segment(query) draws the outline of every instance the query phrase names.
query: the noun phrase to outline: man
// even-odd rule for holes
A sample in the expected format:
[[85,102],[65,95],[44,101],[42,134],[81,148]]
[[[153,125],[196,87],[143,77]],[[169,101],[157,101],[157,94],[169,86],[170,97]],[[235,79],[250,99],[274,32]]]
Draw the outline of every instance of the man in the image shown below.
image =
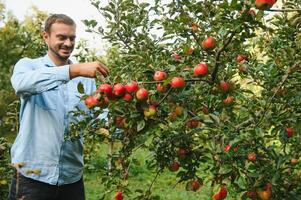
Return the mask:
[[87,109],[84,104],[80,99],[80,95],[77,91],[77,85],[80,81],[84,86],[86,93],[92,93],[96,88],[94,79],[98,71],[105,76],[108,74],[108,69],[101,63],[95,62],[72,64],[69,59],[74,48],[76,35],[76,26],[73,20],[68,16],[61,14],[53,14],[46,20],[43,38],[48,47],[48,53],[43,57],[34,59],[24,58],[19,61],[15,66],[11,81],[17,95],[19,95],[21,100],[20,117],[20,126],[18,135],[11,149],[12,163],[16,168],[16,172],[13,176],[10,191],[9,200],[21,199],[26,200],[81,200],[85,199],[83,182],[82,178],[83,170],[83,149],[82,138],[71,140],[64,139],[69,134],[70,126],[70,122],[76,122],[77,119],[69,113],[77,107],[84,110]]

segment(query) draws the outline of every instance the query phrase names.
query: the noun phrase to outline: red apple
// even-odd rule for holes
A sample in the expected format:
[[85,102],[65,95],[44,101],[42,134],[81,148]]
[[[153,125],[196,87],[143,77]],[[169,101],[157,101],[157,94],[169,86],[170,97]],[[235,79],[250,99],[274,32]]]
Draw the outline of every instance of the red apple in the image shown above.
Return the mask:
[[225,199],[227,196],[227,188],[223,186],[222,186],[219,193],[220,193],[220,195],[221,199]]
[[84,101],[87,107],[90,108],[91,108],[97,105],[98,103],[99,105],[99,101],[97,97],[95,96],[89,96],[84,100],[86,101]]
[[271,190],[264,191],[263,189],[263,191],[259,191],[257,192],[259,199],[264,200],[269,200],[271,198],[272,194]]
[[123,198],[123,193],[121,191],[117,191],[119,192],[116,192],[115,196],[115,200],[122,200]]
[[178,115],[176,116],[181,116],[183,114],[184,108],[181,106],[176,106],[175,111],[175,113]]
[[162,84],[158,83],[156,86],[158,92],[162,92],[162,93],[167,91],[167,86],[163,86]]
[[256,199],[257,198],[257,194],[256,191],[248,191],[246,194],[247,197],[251,199]]
[[169,170],[173,172],[175,172],[179,170],[180,166],[180,165],[177,161],[173,161],[169,167]]
[[195,66],[193,72],[194,70],[194,76],[205,75],[208,73],[208,67],[205,63],[201,63]]
[[123,100],[124,100],[128,102],[132,100],[133,98],[131,94],[127,93],[123,96]]
[[115,125],[120,128],[126,127],[125,126],[126,122],[125,118],[121,116],[117,116],[115,120]]
[[249,152],[247,155],[247,159],[250,161],[255,161],[256,159],[256,153],[253,152]]
[[226,105],[232,104],[234,101],[234,97],[230,96],[227,96],[224,100],[223,98],[223,103]]
[[287,137],[292,137],[294,132],[293,128],[288,127],[284,130],[286,131]]
[[186,157],[188,152],[187,151],[187,150],[183,148],[179,148],[177,152],[179,158],[185,158]]
[[263,190],[268,191],[266,190],[271,190],[272,188],[272,184],[270,183],[266,183],[266,184],[263,188]]
[[222,186],[219,192],[213,195],[212,198],[214,200],[222,200],[226,198],[227,196],[227,191],[226,187]]
[[198,180],[193,180],[192,183],[192,189],[193,191],[197,191],[200,187],[200,184]]
[[187,122],[187,127],[191,129],[198,127],[199,123],[199,121],[195,119],[192,119]]
[[173,77],[171,81],[171,83],[170,83],[172,88],[180,88],[185,86],[185,80],[181,77]]
[[293,158],[292,158],[290,162],[292,166],[293,165],[297,165],[299,161],[297,160],[299,159]]
[[216,44],[216,42],[215,38],[214,38],[210,36],[211,37],[206,38],[202,43],[202,46],[205,50],[209,50],[214,48]]
[[126,91],[129,93],[135,92],[139,89],[138,84],[136,81],[132,81],[132,82],[126,84],[125,87]]
[[228,92],[230,89],[230,83],[227,82],[223,80],[221,81],[220,82],[219,87],[222,92]]
[[111,94],[113,90],[112,86],[109,84],[102,84],[98,87],[98,91],[106,94]]
[[256,0],[255,3],[256,8],[257,8],[261,10],[269,10],[276,2],[276,0]]
[[209,112],[209,110],[208,106],[204,105],[202,109],[202,110],[204,114],[208,114]]
[[187,51],[187,54],[190,55],[193,53],[193,48],[189,47]]
[[119,83],[118,83],[114,85],[113,90],[113,94],[117,96],[123,96],[125,94],[126,90],[123,84]]
[[175,53],[173,55],[172,53],[172,58],[175,60],[180,60],[181,58],[181,56],[179,54]]
[[146,99],[148,96],[148,90],[144,89],[146,88],[141,88],[137,91],[136,96],[138,100],[141,100]]
[[236,61],[239,63],[243,61],[247,60],[247,56],[243,54],[238,54],[236,58]]
[[224,152],[228,152],[231,148],[231,146],[230,145],[226,145],[224,148]]
[[153,77],[154,80],[156,81],[160,81],[164,80],[167,76],[167,73],[163,71],[156,71]]

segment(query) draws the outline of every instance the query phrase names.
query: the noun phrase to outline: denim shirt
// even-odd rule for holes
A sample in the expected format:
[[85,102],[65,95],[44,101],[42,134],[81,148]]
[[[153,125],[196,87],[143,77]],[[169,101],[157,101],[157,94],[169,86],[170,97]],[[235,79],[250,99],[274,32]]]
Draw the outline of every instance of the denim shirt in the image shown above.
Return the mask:
[[61,185],[73,183],[77,181],[82,177],[83,171],[83,143],[82,138],[71,140],[66,140],[66,136],[69,132],[71,122],[76,122],[80,119],[75,118],[70,112],[77,107],[81,110],[89,112],[83,101],[79,99],[82,95],[77,90],[77,86],[80,81],[84,85],[85,93],[90,94],[96,89],[95,80],[90,78],[78,77],[70,80],[69,73],[69,65],[61,66],[56,66],[51,60],[48,55],[36,59],[22,58],[15,66],[11,81],[16,93],[21,98],[20,116],[20,126],[18,135],[11,149],[11,157],[13,166],[20,165],[16,168],[23,176],[53,185]]

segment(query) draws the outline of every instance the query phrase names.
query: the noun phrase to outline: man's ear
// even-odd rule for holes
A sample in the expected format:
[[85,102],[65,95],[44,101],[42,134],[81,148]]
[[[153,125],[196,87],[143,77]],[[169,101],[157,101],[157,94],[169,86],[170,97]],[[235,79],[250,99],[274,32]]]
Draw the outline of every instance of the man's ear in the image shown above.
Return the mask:
[[45,31],[44,30],[42,34],[44,42],[48,44],[49,38],[49,33],[48,33]]

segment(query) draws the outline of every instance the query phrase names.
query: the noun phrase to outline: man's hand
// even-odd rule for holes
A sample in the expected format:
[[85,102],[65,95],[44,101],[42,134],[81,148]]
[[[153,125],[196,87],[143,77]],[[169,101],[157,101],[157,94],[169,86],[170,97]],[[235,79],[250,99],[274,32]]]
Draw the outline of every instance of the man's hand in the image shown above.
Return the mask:
[[81,63],[74,64],[71,64],[69,70],[70,75],[70,79],[72,79],[79,76],[92,78],[96,78],[96,75],[97,71],[101,73],[103,76],[107,76],[108,74],[108,68],[103,64],[97,61],[93,62]]

